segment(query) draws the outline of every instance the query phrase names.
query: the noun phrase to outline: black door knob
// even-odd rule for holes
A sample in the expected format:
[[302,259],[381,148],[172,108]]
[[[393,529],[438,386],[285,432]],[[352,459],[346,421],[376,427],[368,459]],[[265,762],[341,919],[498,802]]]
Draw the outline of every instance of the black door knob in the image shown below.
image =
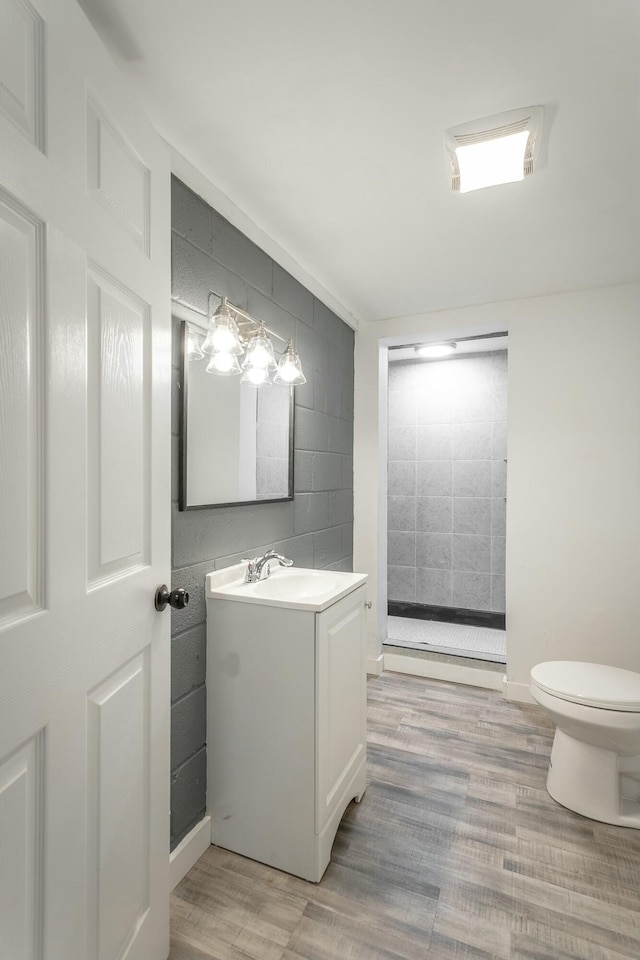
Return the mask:
[[168,604],[175,609],[183,609],[189,602],[189,593],[183,588],[177,588],[171,591],[168,590],[167,586],[164,584],[157,588],[154,600],[155,610],[162,612]]

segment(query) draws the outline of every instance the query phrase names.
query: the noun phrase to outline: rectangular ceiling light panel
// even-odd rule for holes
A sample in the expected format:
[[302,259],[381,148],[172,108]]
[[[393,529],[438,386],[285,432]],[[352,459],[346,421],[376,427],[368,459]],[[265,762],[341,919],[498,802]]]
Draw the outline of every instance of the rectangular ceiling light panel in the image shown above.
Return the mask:
[[509,112],[469,122],[447,130],[445,136],[451,171],[452,190],[463,193],[489,186],[518,181],[533,172],[540,142],[542,128],[543,108],[538,106]]

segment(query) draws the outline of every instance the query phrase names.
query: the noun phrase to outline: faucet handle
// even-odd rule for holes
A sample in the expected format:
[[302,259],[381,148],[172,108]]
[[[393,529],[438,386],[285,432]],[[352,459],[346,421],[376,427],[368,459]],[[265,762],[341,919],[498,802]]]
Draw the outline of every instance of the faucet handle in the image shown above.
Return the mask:
[[242,558],[241,562],[247,564],[247,569],[245,575],[245,582],[251,582],[256,579],[256,565],[258,558],[248,559],[250,558]]

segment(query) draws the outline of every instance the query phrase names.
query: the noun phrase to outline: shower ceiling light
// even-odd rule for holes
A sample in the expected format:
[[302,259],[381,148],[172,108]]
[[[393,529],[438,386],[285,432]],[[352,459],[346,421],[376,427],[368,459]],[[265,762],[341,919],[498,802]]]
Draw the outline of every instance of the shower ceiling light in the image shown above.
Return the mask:
[[454,353],[457,348],[457,344],[452,341],[448,342],[432,343],[425,344],[415,347],[415,351],[418,356],[425,358],[436,358],[448,356]]
[[[193,330],[188,341],[188,360],[196,360],[210,354],[206,372],[224,376],[242,375],[241,382],[258,386],[271,383],[270,372],[276,371],[272,382],[294,386],[305,383],[306,379],[302,371],[301,362],[290,339],[279,362],[276,358],[271,337],[286,343],[282,337],[267,328],[263,322],[256,320],[247,313],[229,302],[226,297],[221,297],[219,307],[212,314],[211,297],[219,297],[215,292],[209,292],[208,328],[204,342],[200,346],[198,334]],[[242,368],[237,359],[244,354]]]

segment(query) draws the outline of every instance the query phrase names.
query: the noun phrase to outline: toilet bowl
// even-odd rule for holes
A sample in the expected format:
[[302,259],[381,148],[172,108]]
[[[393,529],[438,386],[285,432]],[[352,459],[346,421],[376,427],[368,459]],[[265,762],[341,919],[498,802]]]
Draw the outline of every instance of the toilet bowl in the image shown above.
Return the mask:
[[550,661],[533,666],[530,675],[530,691],[534,699],[549,712],[557,727],[554,739],[547,778],[547,789],[552,798],[565,807],[594,820],[640,829],[640,673],[598,664],[572,661]]

